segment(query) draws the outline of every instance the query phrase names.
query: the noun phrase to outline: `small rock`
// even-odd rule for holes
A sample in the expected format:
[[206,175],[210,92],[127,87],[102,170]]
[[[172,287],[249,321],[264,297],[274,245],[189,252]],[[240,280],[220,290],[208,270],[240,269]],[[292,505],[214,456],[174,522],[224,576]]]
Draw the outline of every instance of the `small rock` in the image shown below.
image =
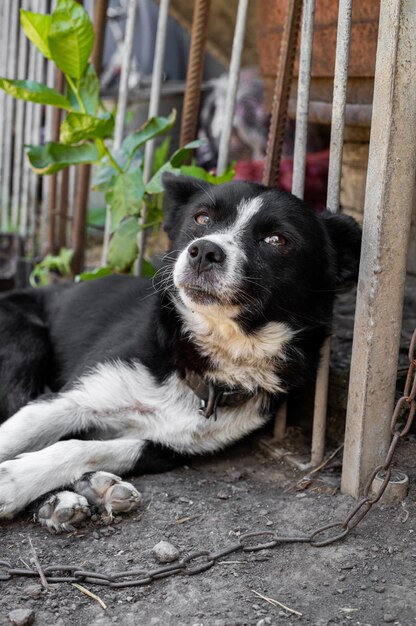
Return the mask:
[[273,526],[273,521],[269,520],[266,522],[266,526]]
[[156,545],[154,547],[152,551],[156,559],[161,563],[169,563],[174,561],[179,558],[179,550],[175,546],[170,543],[166,541],[162,540]]
[[42,586],[39,584],[32,584],[24,587],[23,591],[27,596],[35,598],[40,596],[42,593]]
[[383,621],[386,623],[390,623],[394,622],[396,618],[392,614],[386,613],[383,617]]
[[224,500],[229,499],[229,495],[225,492],[221,491],[217,493],[217,498],[222,499]]
[[29,609],[17,609],[10,612],[8,616],[11,623],[15,626],[28,626],[33,623],[35,618],[35,614],[33,610]]

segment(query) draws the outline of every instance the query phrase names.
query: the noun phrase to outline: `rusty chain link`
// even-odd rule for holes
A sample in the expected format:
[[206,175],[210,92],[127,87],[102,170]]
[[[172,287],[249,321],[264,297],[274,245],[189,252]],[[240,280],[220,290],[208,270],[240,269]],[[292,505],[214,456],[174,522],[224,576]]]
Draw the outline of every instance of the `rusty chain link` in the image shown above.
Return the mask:
[[[158,579],[180,574],[191,576],[207,571],[221,559],[236,552],[251,552],[274,548],[280,544],[308,543],[313,547],[324,547],[344,538],[367,514],[375,503],[379,501],[387,486],[392,474],[391,466],[393,457],[399,441],[408,433],[413,423],[416,407],[416,328],[409,349],[409,368],[403,396],[397,401],[391,420],[391,429],[392,439],[384,461],[372,471],[364,488],[363,495],[344,519],[321,526],[308,535],[292,536],[282,536],[271,530],[259,531],[242,534],[237,542],[216,551],[200,550],[183,557],[174,563],[151,569],[134,569],[112,573],[103,573],[81,569],[78,565],[53,565],[45,566],[42,571],[48,583],[86,583],[114,588],[121,588],[147,585]],[[13,568],[7,560],[0,560],[0,582],[4,582],[16,577],[39,578],[38,569]],[[371,490],[374,479],[379,473],[384,473],[381,484],[375,492]]]

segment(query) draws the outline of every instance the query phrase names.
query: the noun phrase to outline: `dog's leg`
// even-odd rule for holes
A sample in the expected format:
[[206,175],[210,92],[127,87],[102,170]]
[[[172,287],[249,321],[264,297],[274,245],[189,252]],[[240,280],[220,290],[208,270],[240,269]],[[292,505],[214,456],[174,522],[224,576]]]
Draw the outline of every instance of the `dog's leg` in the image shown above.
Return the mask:
[[[136,465],[145,446],[145,441],[126,439],[118,439],[106,441],[90,441],[70,440],[59,442],[41,450],[25,454],[18,458],[0,463],[0,517],[9,517],[20,511],[33,501],[46,493],[66,486],[80,479],[86,473],[97,470],[102,470],[119,474],[127,473]],[[114,500],[121,495],[113,490]],[[111,491],[107,499],[111,507]],[[84,488],[84,493],[88,499],[88,489]]]
[[157,406],[158,389],[145,367],[140,364],[133,366],[117,363],[106,363],[98,366],[92,373],[81,378],[73,388],[59,394],[48,400],[39,400],[25,406],[0,427],[0,461],[11,459],[24,452],[35,451],[50,445],[63,438],[94,429],[103,432],[117,432],[123,429],[122,422],[124,417],[129,414],[145,419],[153,414],[152,406]]

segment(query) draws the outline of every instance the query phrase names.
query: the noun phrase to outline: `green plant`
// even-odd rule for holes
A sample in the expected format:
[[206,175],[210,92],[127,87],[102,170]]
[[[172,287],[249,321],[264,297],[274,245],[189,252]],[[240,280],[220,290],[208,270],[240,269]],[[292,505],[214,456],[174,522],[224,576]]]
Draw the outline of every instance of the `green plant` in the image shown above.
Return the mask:
[[46,255],[44,259],[36,265],[30,276],[30,282],[33,287],[40,286],[47,286],[51,281],[51,275],[54,274],[61,277],[69,277],[71,274],[71,263],[73,254],[72,250],[65,248],[61,248],[59,255]]
[[[112,139],[115,122],[113,114],[107,111],[100,100],[100,83],[93,66],[89,61],[94,41],[94,33],[90,19],[83,7],[74,0],[59,0],[52,14],[39,14],[21,9],[20,14],[22,28],[29,39],[47,59],[52,60],[65,76],[66,94],[62,94],[39,82],[0,78],[0,88],[17,98],[63,109],[67,113],[60,126],[59,142],[48,142],[39,146],[27,145],[27,156],[34,171],[42,175],[52,174],[68,166],[85,163],[95,164],[97,170],[93,185],[104,194],[111,216],[111,238],[107,260],[110,269],[116,271],[129,271],[137,254],[137,237],[139,229],[157,227],[162,220],[162,193],[161,176],[164,171],[183,172],[200,177],[210,177],[214,183],[232,179],[234,173],[232,167],[219,180],[193,165],[183,166],[199,142],[193,142],[178,150],[167,159],[169,144],[165,140],[155,154],[153,177],[146,184],[143,178],[143,148],[147,142],[168,132],[174,125],[176,118],[175,110],[167,117],[155,117],[148,120],[139,130],[126,136],[119,151],[111,150],[105,141]],[[146,204],[147,222],[142,226],[139,219]],[[88,279],[94,277],[87,273]]]

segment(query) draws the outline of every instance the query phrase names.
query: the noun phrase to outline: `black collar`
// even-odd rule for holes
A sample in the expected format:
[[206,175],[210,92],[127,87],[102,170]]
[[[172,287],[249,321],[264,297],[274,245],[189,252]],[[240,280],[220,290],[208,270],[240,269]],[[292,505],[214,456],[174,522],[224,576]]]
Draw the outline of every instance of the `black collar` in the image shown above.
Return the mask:
[[215,420],[217,417],[217,407],[230,406],[235,407],[240,406],[257,394],[240,388],[232,388],[215,384],[209,380],[208,384],[199,374],[191,370],[185,369],[184,380],[201,401],[200,413],[206,418],[210,418],[213,414]]

